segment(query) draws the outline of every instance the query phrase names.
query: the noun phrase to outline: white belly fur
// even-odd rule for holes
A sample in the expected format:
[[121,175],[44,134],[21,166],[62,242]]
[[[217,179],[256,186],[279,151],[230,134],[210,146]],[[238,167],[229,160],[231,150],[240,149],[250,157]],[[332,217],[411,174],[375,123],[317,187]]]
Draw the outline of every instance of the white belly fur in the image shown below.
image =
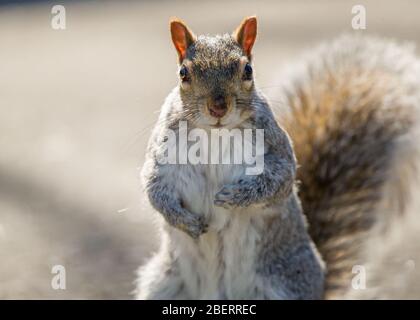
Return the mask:
[[215,194],[226,184],[236,182],[243,173],[245,168],[239,165],[206,165],[202,166],[185,166],[179,169],[179,176],[189,178],[178,180],[184,205],[187,209],[196,214],[205,215],[209,222],[209,230],[196,241],[192,239],[181,231],[169,227],[171,247],[179,265],[180,276],[186,285],[186,290],[191,298],[202,299],[237,299],[254,298],[260,294],[262,299],[264,285],[256,272],[256,260],[261,233],[255,211],[263,209],[256,206],[227,210],[221,207],[214,206],[213,201]]

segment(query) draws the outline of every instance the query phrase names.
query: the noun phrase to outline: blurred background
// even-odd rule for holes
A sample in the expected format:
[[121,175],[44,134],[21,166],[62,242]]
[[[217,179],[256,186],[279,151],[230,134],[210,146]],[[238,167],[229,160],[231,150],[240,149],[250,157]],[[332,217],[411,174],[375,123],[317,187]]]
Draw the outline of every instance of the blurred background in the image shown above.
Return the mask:
[[[232,32],[245,15],[257,14],[259,19],[259,35],[254,54],[258,83],[270,97],[275,89],[276,78],[289,63],[321,41],[332,38],[344,32],[363,32],[420,43],[419,0],[377,1],[292,0],[288,1],[225,1],[197,1],[0,1],[0,299],[35,298],[121,299],[130,298],[136,269],[157,248],[159,238],[140,191],[139,174],[148,138],[164,99],[176,82],[176,55],[169,37],[168,20],[173,15],[185,20],[196,34]],[[351,30],[352,5],[364,4],[367,14],[367,30]],[[51,8],[56,4],[64,5],[66,12],[66,30],[54,30],[51,26]],[[66,290],[54,290],[51,286],[51,267],[62,264],[66,269]]]

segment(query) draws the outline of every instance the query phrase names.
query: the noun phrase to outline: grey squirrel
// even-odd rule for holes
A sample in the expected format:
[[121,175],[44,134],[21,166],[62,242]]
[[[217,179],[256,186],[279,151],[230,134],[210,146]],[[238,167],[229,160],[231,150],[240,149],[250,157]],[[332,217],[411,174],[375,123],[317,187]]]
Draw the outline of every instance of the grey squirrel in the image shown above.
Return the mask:
[[[363,257],[366,240],[379,228],[379,220],[391,219],[378,217],[381,211],[391,213],[404,206],[404,189],[416,163],[408,163],[417,150],[412,140],[405,139],[417,122],[416,111],[420,100],[416,87],[420,82],[416,73],[417,59],[407,50],[385,41],[348,36],[319,48],[300,70],[291,75],[277,95],[284,107],[276,120],[266,99],[255,84],[252,67],[252,49],[257,35],[257,21],[254,16],[245,19],[232,35],[196,37],[182,21],[175,19],[170,22],[171,36],[179,58],[179,84],[167,98],[150,139],[142,172],[143,185],[151,204],[162,218],[162,242],[158,252],[140,269],[137,281],[136,297],[140,299],[310,299],[351,297],[352,266],[366,262]],[[164,143],[173,131],[179,139],[182,120],[188,124],[185,135],[197,128],[210,132],[214,129],[264,129],[264,169],[260,175],[245,175],[248,164],[173,164],[160,162],[168,152]],[[407,152],[399,160],[396,152]]]
[[[202,36],[197,37],[179,20],[170,21],[172,39],[179,56],[179,85],[167,98],[150,141],[142,174],[146,193],[152,205],[165,219],[163,238],[160,250],[140,271],[138,282],[138,298],[143,299],[318,299],[322,297],[324,278],[323,264],[308,234],[295,187],[296,162],[288,135],[278,125],[265,98],[254,84],[252,68],[252,48],[256,37],[257,23],[255,16],[244,20],[233,34],[213,37]],[[219,128],[236,129],[241,133],[248,129],[264,129],[264,153],[259,155],[264,158],[263,171],[255,175],[247,175],[246,170],[249,165],[245,163],[163,164],[159,161],[167,150],[164,146],[165,137],[175,131],[180,139],[180,121],[185,121],[190,129],[214,130]],[[252,145],[256,147],[257,139],[251,139]],[[211,155],[218,150],[211,148]]]

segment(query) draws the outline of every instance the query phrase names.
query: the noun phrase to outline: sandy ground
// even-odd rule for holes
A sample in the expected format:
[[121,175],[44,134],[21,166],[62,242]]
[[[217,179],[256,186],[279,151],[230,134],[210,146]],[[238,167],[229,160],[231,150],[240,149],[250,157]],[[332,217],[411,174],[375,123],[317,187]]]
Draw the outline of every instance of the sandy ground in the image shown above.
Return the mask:
[[[277,74],[304,49],[309,49],[318,42],[351,30],[351,7],[354,1],[294,1],[129,1],[92,1],[64,2],[67,12],[67,30],[57,31],[50,28],[52,3],[0,6],[0,298],[40,298],[119,299],[130,298],[135,270],[158,246],[158,236],[141,195],[138,176],[147,140],[163,99],[176,83],[176,55],[168,38],[168,18],[175,15],[184,18],[196,33],[219,33],[233,30],[244,15],[257,14],[260,20],[260,37],[255,49],[255,60],[259,85],[270,95]],[[417,0],[405,1],[358,1],[366,5],[368,29],[363,31],[420,43],[420,5]],[[58,264],[66,267],[67,290],[53,290],[51,286],[51,267]]]

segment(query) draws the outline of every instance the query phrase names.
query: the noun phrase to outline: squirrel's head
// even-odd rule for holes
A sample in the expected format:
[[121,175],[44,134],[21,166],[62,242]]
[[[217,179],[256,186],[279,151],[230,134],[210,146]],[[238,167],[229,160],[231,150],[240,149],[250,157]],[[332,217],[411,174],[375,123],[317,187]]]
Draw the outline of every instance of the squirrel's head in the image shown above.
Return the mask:
[[172,19],[169,24],[173,43],[177,51],[179,59],[179,88],[184,110],[190,121],[194,121],[197,126],[206,127],[234,127],[248,118],[252,113],[252,97],[254,93],[254,87],[253,70],[251,62],[251,51],[256,38],[257,30],[257,21],[255,16],[246,18],[232,34],[212,36],[195,36],[189,28],[179,19]]

